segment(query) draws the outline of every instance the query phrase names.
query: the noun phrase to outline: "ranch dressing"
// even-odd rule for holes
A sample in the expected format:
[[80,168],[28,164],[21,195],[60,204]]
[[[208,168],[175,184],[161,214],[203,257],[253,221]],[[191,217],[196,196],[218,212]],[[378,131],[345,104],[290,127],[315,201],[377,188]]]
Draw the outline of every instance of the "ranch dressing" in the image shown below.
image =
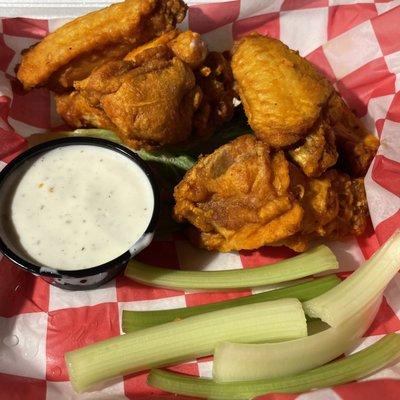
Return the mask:
[[73,270],[89,268],[105,263],[121,255],[132,247],[145,231],[151,219],[154,205],[154,198],[151,185],[142,169],[127,157],[115,151],[98,146],[84,145],[70,145],[51,150],[41,155],[28,165],[14,185],[12,196],[9,200],[9,220],[21,251],[31,260],[40,265],[65,270]]

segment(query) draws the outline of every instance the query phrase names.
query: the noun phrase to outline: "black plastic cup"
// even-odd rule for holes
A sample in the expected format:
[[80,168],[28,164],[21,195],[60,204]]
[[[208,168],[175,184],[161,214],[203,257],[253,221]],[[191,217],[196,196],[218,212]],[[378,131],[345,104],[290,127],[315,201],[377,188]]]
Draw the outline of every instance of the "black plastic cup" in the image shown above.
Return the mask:
[[[112,279],[122,271],[130,259],[150,244],[153,237],[160,210],[160,203],[159,192],[153,175],[147,164],[135,153],[123,146],[107,140],[88,137],[72,137],[59,139],[40,144],[22,153],[8,164],[0,173],[0,203],[5,197],[5,183],[12,174],[16,172],[28,161],[56,148],[73,145],[87,145],[98,146],[110,149],[123,155],[140,167],[147,177],[152,187],[154,202],[153,213],[150,222],[142,236],[133,244],[130,249],[116,258],[103,264],[84,269],[74,270],[65,270],[34,264],[16,251],[10,249],[5,238],[9,238],[4,225],[4,216],[0,217],[0,251],[17,266],[43,279],[54,286],[70,290],[84,290],[96,288]],[[13,242],[8,239],[8,243]]]

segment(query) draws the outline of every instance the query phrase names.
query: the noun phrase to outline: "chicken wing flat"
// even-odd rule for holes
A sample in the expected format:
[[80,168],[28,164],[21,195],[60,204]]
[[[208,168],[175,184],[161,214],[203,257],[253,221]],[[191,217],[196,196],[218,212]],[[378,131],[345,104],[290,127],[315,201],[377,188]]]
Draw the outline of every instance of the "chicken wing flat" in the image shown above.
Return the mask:
[[176,219],[181,222],[188,221],[194,226],[191,232],[191,239],[202,247],[211,250],[227,251],[245,249],[254,249],[267,244],[274,244],[290,237],[300,230],[303,213],[302,209],[289,190],[289,165],[282,152],[270,154],[268,147],[252,135],[245,135],[219,148],[212,154],[202,158],[198,162],[175,188],[174,195],[176,202],[174,213]]
[[117,53],[127,53],[131,49],[160,35],[165,32],[173,29],[177,23],[182,21],[186,12],[186,5],[180,0],[125,0],[125,1],[85,15],[66,24],[47,36],[39,43],[24,53],[17,75],[18,79],[23,83],[25,89],[29,89],[46,83],[54,73],[63,68],[60,78],[64,86],[71,83],[67,73],[69,63],[83,56],[84,60],[76,61],[80,71],[79,75],[81,79],[83,71],[89,72],[101,63],[102,50],[113,45],[118,47]]
[[333,88],[327,80],[313,68],[311,64],[285,45],[281,41],[256,34],[252,34],[239,41],[233,49],[232,68],[238,92],[251,126],[257,136],[271,146],[279,148],[293,144],[306,136],[308,131],[319,118],[322,108],[333,92]]
[[330,83],[306,60],[278,40],[253,34],[239,41],[233,48],[232,67],[238,91],[251,127],[259,138],[276,149],[285,148],[292,159],[308,177],[317,177],[336,164],[339,155],[339,165],[346,172],[355,177],[364,176],[377,150],[379,143],[378,139],[369,133],[362,123],[350,110]]

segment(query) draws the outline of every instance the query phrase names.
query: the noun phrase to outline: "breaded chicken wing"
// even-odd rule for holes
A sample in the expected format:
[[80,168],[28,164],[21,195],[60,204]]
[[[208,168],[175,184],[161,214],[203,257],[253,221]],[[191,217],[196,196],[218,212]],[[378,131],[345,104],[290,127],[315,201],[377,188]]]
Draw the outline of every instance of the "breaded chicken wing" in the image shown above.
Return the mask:
[[226,251],[248,249],[255,249],[264,245],[284,245],[298,252],[306,251],[312,239],[320,237],[337,239],[350,235],[360,235],[365,229],[369,215],[362,179],[352,179],[346,174],[331,170],[316,178],[309,178],[295,165],[287,161],[283,151],[275,151],[252,135],[245,135],[221,147],[211,154],[200,159],[176,187],[174,193],[175,201],[174,216],[178,222],[188,221],[192,226],[189,230],[189,237],[195,244],[210,250]]
[[264,245],[277,243],[293,235],[300,230],[303,213],[302,209],[289,190],[289,165],[282,152],[271,154],[267,146],[252,135],[245,135],[219,148],[212,154],[202,158],[198,162],[175,188],[174,195],[176,202],[173,215],[179,222],[188,221],[193,225],[191,239],[205,249],[224,251],[247,249],[254,249]]
[[135,148],[150,148],[162,145],[179,143],[187,140],[190,135],[206,136],[211,134],[217,126],[231,118],[233,114],[233,78],[229,64],[222,54],[212,52],[208,54],[206,45],[198,34],[189,31],[181,33],[175,29],[128,53],[124,60],[110,62],[96,69],[85,79],[74,83],[75,93],[56,95],[57,111],[69,125],[78,128],[83,126],[110,129],[115,130],[126,144]]
[[307,176],[318,177],[335,164],[340,153],[339,164],[344,171],[355,177],[364,176],[379,146],[379,140],[369,133],[358,118],[350,110],[330,83],[306,60],[278,40],[253,34],[236,43],[233,51],[232,66],[237,88],[250,124],[258,138],[275,148],[285,148],[293,161],[298,165]]
[[199,34],[191,31],[180,32],[176,30],[167,33],[133,50],[125,56],[125,60],[135,61],[140,63],[144,59],[153,57],[170,50],[173,54],[191,67],[195,74],[197,84],[201,90],[201,103],[199,108],[195,113],[193,119],[193,134],[197,136],[204,137],[210,136],[219,125],[232,119],[234,107],[233,102],[235,95],[233,88],[233,75],[229,62],[222,53],[212,52],[208,53],[206,44]]
[[[182,142],[190,134],[193,114],[199,103],[194,74],[188,66],[176,57],[171,58],[162,55],[140,65],[127,61],[118,61],[109,63],[97,69],[86,79],[75,84],[77,90],[75,94],[57,97],[57,110],[69,124],[76,127],[89,125],[101,128],[106,128],[115,130],[124,142],[135,148]],[[86,102],[82,107],[82,98]]]
[[271,146],[279,148],[293,144],[306,136],[309,130],[319,118],[322,108],[334,90],[327,80],[313,68],[311,64],[278,40],[256,34],[252,34],[242,39],[234,45],[232,60],[232,68],[238,92],[250,124],[257,136]]
[[[17,75],[18,79],[23,83],[25,89],[46,84],[49,79],[62,68],[59,78],[60,86],[69,87],[77,75],[81,79],[102,63],[102,57],[112,45],[116,47],[115,53],[121,58],[131,49],[165,32],[173,29],[177,23],[182,21],[186,12],[186,5],[180,0],[126,0],[121,3],[114,4],[106,8],[85,15],[66,24],[47,36],[39,43],[24,53]],[[69,67],[80,72],[76,74],[69,71]],[[104,62],[111,61],[106,55]]]

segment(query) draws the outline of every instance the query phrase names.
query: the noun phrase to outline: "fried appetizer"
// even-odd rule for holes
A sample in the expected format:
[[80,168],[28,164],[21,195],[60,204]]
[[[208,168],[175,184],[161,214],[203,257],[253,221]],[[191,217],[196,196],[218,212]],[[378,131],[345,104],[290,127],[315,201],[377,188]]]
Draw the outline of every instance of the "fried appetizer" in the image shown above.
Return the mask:
[[228,121],[232,118],[234,109],[233,101],[235,94],[233,87],[233,76],[230,64],[223,54],[216,52],[212,52],[208,53],[207,46],[199,34],[191,31],[180,32],[176,30],[167,33],[133,50],[125,56],[125,60],[135,61],[140,63],[143,58],[155,56],[161,52],[166,52],[168,48],[170,52],[191,67],[195,73],[196,81],[201,93],[201,103],[199,108],[195,113],[193,119],[193,129],[192,133],[197,136],[206,137],[212,134],[218,126]]
[[290,192],[289,165],[282,152],[271,154],[267,146],[252,135],[245,135],[221,147],[211,154],[200,159],[175,188],[174,195],[176,202],[173,215],[180,222],[187,221],[192,224],[191,239],[200,246],[210,250],[226,251],[257,248],[264,245],[279,243],[286,238],[290,237],[300,230],[303,214],[303,210]]
[[75,84],[77,91],[70,94],[58,96],[56,100],[58,112],[70,126],[80,127],[89,125],[94,127],[111,129],[117,132],[124,142],[134,148],[149,148],[156,144],[160,145],[183,142],[190,134],[193,114],[199,103],[198,94],[194,75],[191,69],[177,57],[165,57],[161,55],[140,65],[127,61],[118,61],[109,63],[97,69],[86,79]]
[[73,92],[71,93],[56,95],[56,105],[57,111],[69,125],[79,128],[86,126],[100,127],[114,131],[116,131],[116,127],[108,117],[103,110],[92,106],[79,92]]
[[318,177],[329,168],[336,164],[338,157],[338,153],[336,147],[336,143],[335,134],[330,125],[323,121],[320,121],[311,129],[303,141],[287,151],[293,162],[297,164],[308,177]]
[[311,64],[278,40],[253,34],[244,38],[234,45],[232,60],[232,69],[239,95],[242,102],[251,127],[259,138],[274,147],[279,148],[293,144],[306,136],[309,130],[319,118],[322,108],[334,90],[326,78],[319,74]]
[[277,149],[285,148],[291,158],[308,177],[317,177],[336,164],[339,156],[339,165],[346,172],[355,177],[364,176],[377,150],[379,143],[378,139],[369,133],[358,118],[350,110],[330,83],[305,59],[278,40],[255,34],[243,38],[233,47],[232,68],[237,88],[250,124],[258,138]]
[[78,57],[59,69],[51,75],[46,85],[51,90],[57,93],[64,93],[73,88],[74,82],[87,78],[93,70],[109,62],[120,60],[132,49],[132,43],[119,43],[110,45],[103,48]]
[[175,144],[187,141],[190,135],[204,136],[211,135],[217,126],[230,119],[233,114],[233,78],[229,63],[222,54],[212,52],[208,54],[206,45],[199,35],[191,31],[181,32],[173,30],[135,49],[126,55],[124,60],[110,62],[96,69],[85,79],[74,83],[75,92],[56,96],[57,111],[69,125],[77,128],[84,127],[93,127],[111,129],[116,132],[127,145],[136,148],[151,148],[168,144]]
[[365,190],[362,178],[351,179],[348,175],[335,170],[330,170],[317,178],[307,178],[295,165],[291,164],[289,169],[290,173],[290,187],[293,194],[304,210],[304,217],[302,222],[301,233],[304,239],[309,239],[313,237],[322,237],[332,239],[339,239],[351,235],[359,236],[363,233],[366,227],[369,216],[368,208]]
[[349,109],[340,96],[335,92],[329,100],[326,119],[331,126],[335,134],[336,141],[336,145],[339,151],[340,157],[339,163],[341,168],[350,175],[356,177],[364,177],[376,153],[379,146],[379,139],[368,132],[363,124]]
[[143,45],[136,48],[127,54],[123,60],[139,62],[144,57],[149,57],[152,53],[153,55],[168,48],[174,55],[194,69],[200,66],[204,61],[208,53],[207,45],[206,44],[198,33],[190,31],[181,32],[178,30],[173,30]]
[[245,135],[221,147],[211,154],[200,159],[175,188],[174,194],[175,200],[174,217],[179,222],[188,222],[192,225],[188,230],[189,239],[197,245],[210,250],[226,251],[258,248],[264,245],[276,246],[284,245],[298,252],[307,250],[312,239],[320,237],[338,239],[351,235],[361,235],[365,229],[368,219],[368,208],[362,179],[352,179],[346,174],[331,170],[316,178],[309,178],[294,164],[286,159],[283,151],[275,151],[252,135]]
[[214,52],[210,52],[207,56],[203,64],[195,71],[196,81],[202,92],[202,101],[198,110],[195,114],[193,123],[194,127],[194,135],[201,137],[206,137],[212,134],[217,127],[228,121],[232,118],[234,111],[234,105],[233,101],[236,96],[233,87],[234,80],[231,68],[228,60],[222,53]]
[[[121,58],[132,49],[174,28],[177,23],[182,21],[186,12],[186,5],[180,0],[125,0],[125,1],[85,15],[66,24],[47,36],[39,43],[24,53],[17,75],[18,79],[22,82],[25,89],[46,84],[52,75],[63,69],[59,76],[60,86],[69,87],[76,78],[82,79],[96,67],[101,65],[103,56],[107,54],[112,47],[116,45],[115,57]],[[70,68],[79,70],[72,73]],[[106,55],[105,61],[111,61]]]

